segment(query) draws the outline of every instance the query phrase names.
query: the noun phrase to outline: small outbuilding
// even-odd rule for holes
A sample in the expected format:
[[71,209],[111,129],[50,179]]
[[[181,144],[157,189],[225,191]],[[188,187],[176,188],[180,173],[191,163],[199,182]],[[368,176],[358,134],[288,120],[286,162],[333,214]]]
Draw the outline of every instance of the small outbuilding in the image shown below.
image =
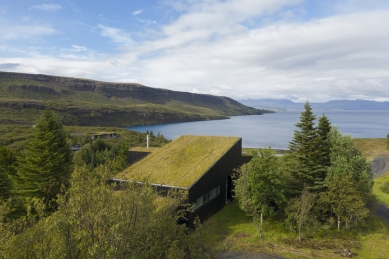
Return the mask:
[[115,132],[101,132],[99,133],[93,133],[87,134],[93,139],[91,140],[100,139],[105,139],[114,138],[118,138],[121,136]]
[[192,206],[193,212],[189,215],[188,224],[192,225],[194,218],[197,216],[203,221],[221,209],[227,203],[232,199],[232,181],[231,176],[236,168],[249,161],[252,157],[242,156],[242,139],[237,137],[195,136],[181,136],[160,149],[153,152],[146,157],[130,166],[113,179],[110,179],[111,182],[121,182],[134,179],[138,180],[144,177],[148,177],[152,185],[156,187],[158,191],[165,192],[171,188],[184,189],[188,190],[188,201]]

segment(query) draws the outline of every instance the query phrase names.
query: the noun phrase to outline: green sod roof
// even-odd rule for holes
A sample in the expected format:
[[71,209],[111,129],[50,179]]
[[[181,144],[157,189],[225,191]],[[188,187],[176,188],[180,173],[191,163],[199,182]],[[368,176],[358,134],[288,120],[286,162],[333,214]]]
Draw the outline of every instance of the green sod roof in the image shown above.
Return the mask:
[[156,151],[140,161],[132,165],[116,176],[116,178],[131,180],[140,180],[145,177],[150,177],[149,180],[151,183],[175,186],[178,187],[189,187],[198,179],[236,143],[241,138],[233,137],[197,136],[182,136]]

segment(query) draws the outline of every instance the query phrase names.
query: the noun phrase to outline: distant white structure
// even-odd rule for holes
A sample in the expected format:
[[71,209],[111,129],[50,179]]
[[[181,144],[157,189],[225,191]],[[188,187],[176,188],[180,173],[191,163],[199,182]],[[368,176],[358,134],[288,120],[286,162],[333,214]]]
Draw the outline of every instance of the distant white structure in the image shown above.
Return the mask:
[[149,135],[147,135],[147,149],[149,149]]

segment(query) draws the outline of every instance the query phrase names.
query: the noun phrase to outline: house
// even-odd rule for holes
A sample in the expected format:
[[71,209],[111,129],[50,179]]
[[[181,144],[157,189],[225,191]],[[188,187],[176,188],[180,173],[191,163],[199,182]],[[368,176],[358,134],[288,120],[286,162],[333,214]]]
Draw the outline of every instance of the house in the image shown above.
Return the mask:
[[100,133],[92,133],[88,134],[92,139],[93,140],[98,139],[102,139],[117,138],[121,136],[115,132],[102,132]]
[[242,156],[242,139],[237,137],[194,136],[181,136],[158,150],[151,153],[141,160],[130,166],[110,181],[119,183],[128,180],[138,180],[144,177],[148,177],[153,186],[160,192],[165,192],[173,188],[180,189],[184,189],[188,191],[188,201],[192,206],[193,211],[188,218],[188,225],[192,225],[194,218],[197,216],[203,221],[221,209],[227,203],[232,199],[232,181],[231,177],[235,169],[252,158],[248,156]]

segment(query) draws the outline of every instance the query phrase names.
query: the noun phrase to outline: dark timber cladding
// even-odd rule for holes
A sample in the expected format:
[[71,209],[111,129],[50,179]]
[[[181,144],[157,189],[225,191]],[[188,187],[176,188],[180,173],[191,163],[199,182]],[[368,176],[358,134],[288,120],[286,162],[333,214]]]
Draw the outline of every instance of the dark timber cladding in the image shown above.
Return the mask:
[[242,153],[242,138],[232,137],[198,136],[181,136],[157,151],[132,165],[114,178],[110,182],[122,182],[118,179],[136,180],[144,176],[148,176],[152,184],[160,191],[165,191],[170,188],[188,189],[188,201],[192,206],[192,212],[188,217],[189,225],[192,225],[194,218],[198,215],[202,221],[207,218],[222,208],[232,197],[231,193],[232,187],[231,176],[234,170],[247,161],[247,156],[243,160]]
[[[234,170],[235,169],[242,165],[242,141],[240,138],[224,155],[220,157],[218,161],[201,176],[189,189],[189,202],[193,204],[198,198],[203,197],[204,203],[188,217],[191,224],[197,215],[202,221],[223,208],[225,204],[231,200],[232,196],[231,192],[232,190],[232,185],[231,176]],[[213,199],[210,199],[209,192],[216,188],[220,188]],[[208,197],[208,202],[205,201]]]

